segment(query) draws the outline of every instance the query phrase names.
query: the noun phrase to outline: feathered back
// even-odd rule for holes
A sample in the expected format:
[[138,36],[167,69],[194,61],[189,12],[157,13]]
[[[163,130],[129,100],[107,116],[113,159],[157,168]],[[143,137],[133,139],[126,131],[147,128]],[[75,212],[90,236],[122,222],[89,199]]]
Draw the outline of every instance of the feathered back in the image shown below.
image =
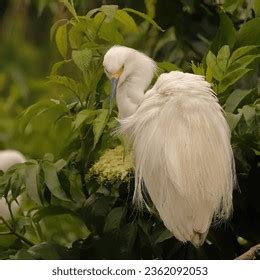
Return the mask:
[[135,172],[136,182],[134,199],[140,207],[143,203],[142,186],[144,184],[165,225],[174,235],[178,239],[184,242],[191,241],[195,246],[199,246],[204,242],[212,220],[224,220],[228,218],[232,210],[232,193],[235,182],[234,160],[230,140],[230,131],[220,106],[210,86],[202,76],[184,73],[177,71],[161,75],[152,89],[145,94],[144,99],[135,113],[129,117],[119,120],[121,125],[120,129],[122,133],[126,135],[133,147],[135,159]]

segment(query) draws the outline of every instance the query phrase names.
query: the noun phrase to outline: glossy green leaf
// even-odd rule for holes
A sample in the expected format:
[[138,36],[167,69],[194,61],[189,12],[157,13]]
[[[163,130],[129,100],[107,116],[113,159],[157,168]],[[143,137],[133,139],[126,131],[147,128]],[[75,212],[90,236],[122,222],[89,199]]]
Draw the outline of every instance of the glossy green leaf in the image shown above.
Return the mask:
[[257,50],[259,51],[260,50],[260,46],[254,45],[250,46],[246,46],[236,49],[232,54],[229,60],[229,65],[231,64],[238,59],[243,56],[251,52],[257,51]]
[[61,206],[51,205],[50,206],[42,208],[41,208],[34,213],[33,217],[33,221],[37,223],[39,222],[46,217],[53,216],[57,216],[65,214],[75,215],[77,214],[73,211],[67,208]]
[[59,0],[60,2],[64,4],[71,14],[76,18],[77,18],[77,15],[74,7],[73,0],[71,0],[69,3],[69,0]]
[[234,45],[236,38],[236,31],[231,20],[226,14],[222,13],[220,15],[220,23],[219,28],[215,36],[215,37],[210,46],[210,50],[215,54],[217,54],[221,47],[225,45],[227,45],[232,49]]
[[58,75],[58,72],[61,67],[70,62],[72,61],[70,60],[65,60],[57,62],[52,66],[51,73],[50,75],[53,76]]
[[167,72],[175,71],[179,69],[175,64],[168,62],[157,62],[157,66]]
[[44,181],[46,185],[52,194],[56,197],[60,199],[65,201],[69,201],[69,199],[68,197],[62,188],[62,186],[61,186],[58,178],[56,169],[54,164],[46,160],[42,162],[42,167],[44,174]]
[[227,112],[226,112],[225,116],[228,123],[231,131],[233,131],[236,127],[240,120],[242,116],[242,113],[234,114]]
[[173,235],[169,230],[165,229],[158,237],[155,241],[155,244],[160,243],[164,241],[173,237]]
[[198,75],[202,75],[204,76],[205,74],[203,65],[201,64],[196,65],[192,62],[191,66],[192,68],[193,73]]
[[118,8],[118,6],[116,5],[102,5],[100,9],[100,11],[101,11],[106,15],[107,19],[107,20],[111,22],[115,16],[117,12]]
[[143,1],[145,2],[146,9],[147,11],[147,15],[152,18],[154,18],[156,11],[156,6],[157,0],[147,0]]
[[126,209],[123,207],[117,207],[113,209],[112,209],[110,213],[108,215],[105,222],[104,229],[104,233],[114,233],[120,229],[120,226],[124,217],[126,213]]
[[245,68],[255,61],[256,60],[260,58],[260,54],[258,55],[246,55],[242,57],[241,57],[235,61],[228,67],[228,71],[230,72],[236,69],[241,68]]
[[85,49],[81,50],[73,50],[72,53],[72,58],[75,63],[82,72],[84,72],[88,67],[91,61],[92,57],[92,51],[89,49]]
[[258,0],[253,0],[254,3],[253,8],[254,11],[256,16],[260,17],[260,1]]
[[94,110],[87,109],[80,111],[77,115],[75,121],[73,123],[73,127],[74,129],[78,129],[83,123],[90,123],[94,118],[97,114],[98,113]]
[[64,59],[66,59],[68,47],[67,30],[67,24],[60,26],[57,29],[56,35],[55,38],[57,47],[60,53]]
[[239,105],[243,99],[250,95],[250,92],[251,94],[252,90],[247,90],[237,89],[231,93],[227,99],[225,105],[225,111],[233,113]]
[[45,242],[45,243],[38,244],[30,248],[28,251],[35,259],[46,260],[60,260],[61,258],[58,253],[54,246]]
[[259,29],[260,23],[260,18],[258,17],[259,18],[254,18],[243,24],[238,32],[235,47],[237,48],[242,46],[255,45],[260,45],[260,27]]
[[215,55],[210,51],[209,51],[207,56],[206,57],[206,61],[207,67],[211,69],[213,77],[217,80],[219,81],[221,80],[223,76],[223,72],[219,66],[217,64],[217,59]]
[[100,138],[107,123],[109,116],[109,110],[105,109],[100,109],[97,116],[93,122],[93,126],[94,140],[93,149],[94,149]]
[[240,79],[248,73],[251,69],[244,68],[240,68],[231,72],[226,75],[225,76],[221,81],[218,87],[218,91],[219,93],[223,92],[231,86],[233,85]]
[[254,123],[256,119],[256,111],[254,106],[250,105],[245,105],[244,107],[243,105],[242,111],[244,118],[248,127],[252,126],[253,122]]
[[53,75],[48,77],[50,82],[53,82],[63,86],[70,90],[74,93],[78,93],[78,86],[75,80],[66,76],[57,75]]
[[52,26],[50,30],[50,39],[53,40],[55,32],[56,32],[59,26],[63,25],[68,23],[68,20],[66,19],[62,19],[57,21],[52,25]]
[[48,0],[39,0],[38,3],[38,15],[39,17],[42,13],[44,9],[45,9],[48,4]]
[[159,30],[163,32],[165,31],[152,19],[152,18],[147,15],[143,13],[138,11],[131,8],[124,8],[123,11],[124,11],[135,14],[142,18],[148,22]]
[[29,196],[36,204],[41,205],[42,203],[42,197],[40,188],[39,183],[39,178],[38,180],[39,174],[39,167],[38,163],[28,162],[28,164],[26,164],[25,173],[25,184],[27,193]]
[[138,30],[137,26],[134,20],[133,19],[126,11],[122,10],[118,10],[115,16],[115,19],[119,21],[119,22],[125,26],[125,29],[129,31],[130,32],[137,32]]
[[227,66],[230,55],[230,49],[228,45],[224,45],[219,51],[217,57],[217,64],[223,72],[224,71],[225,71]]

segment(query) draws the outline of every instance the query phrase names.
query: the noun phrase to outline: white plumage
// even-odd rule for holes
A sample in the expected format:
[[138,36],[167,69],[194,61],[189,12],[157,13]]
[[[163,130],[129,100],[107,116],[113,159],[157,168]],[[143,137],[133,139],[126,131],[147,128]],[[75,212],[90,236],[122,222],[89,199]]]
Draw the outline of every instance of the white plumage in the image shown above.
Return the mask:
[[235,182],[235,172],[233,154],[230,142],[230,131],[218,101],[208,82],[201,76],[176,71],[161,75],[152,88],[145,93],[152,80],[156,68],[155,62],[145,55],[135,50],[120,46],[114,46],[106,54],[104,58],[104,67],[109,78],[113,81],[117,80],[117,93],[116,97],[119,113],[120,130],[126,137],[134,150],[135,172],[135,190],[134,199],[140,207],[143,203],[142,189],[143,183],[151,198],[163,222],[176,238],[183,242],[191,241],[196,247],[202,245],[207,235],[210,226],[213,220],[221,221],[227,219],[232,211],[232,193]]
[[[1,170],[5,172],[6,171],[11,167],[16,164],[25,162],[26,159],[25,158],[19,151],[13,150],[2,150],[4,151],[0,151],[0,170]],[[8,207],[5,200],[4,199],[0,199],[0,216],[1,216],[6,219],[10,218]],[[13,203],[12,206],[12,211],[15,212],[18,210],[18,205],[17,203]],[[20,200],[20,198],[17,199]]]

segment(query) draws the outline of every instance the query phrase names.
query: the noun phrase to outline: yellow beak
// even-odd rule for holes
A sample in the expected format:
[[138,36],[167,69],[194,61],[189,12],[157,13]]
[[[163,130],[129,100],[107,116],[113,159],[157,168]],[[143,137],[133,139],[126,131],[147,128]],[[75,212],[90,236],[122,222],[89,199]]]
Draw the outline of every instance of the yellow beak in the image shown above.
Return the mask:
[[110,74],[109,77],[111,79],[119,79],[119,78],[121,75],[123,71],[123,67],[121,68],[116,72]]

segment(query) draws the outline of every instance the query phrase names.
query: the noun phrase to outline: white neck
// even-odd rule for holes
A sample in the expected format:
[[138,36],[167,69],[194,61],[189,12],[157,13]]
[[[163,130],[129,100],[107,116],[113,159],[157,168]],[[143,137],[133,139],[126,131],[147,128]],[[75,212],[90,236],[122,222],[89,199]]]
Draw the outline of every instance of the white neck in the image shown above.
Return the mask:
[[119,119],[125,118],[131,115],[136,111],[143,99],[145,91],[150,84],[154,74],[156,67],[156,65],[154,61],[145,55],[139,52],[135,51],[127,60],[124,66],[124,72],[120,78],[118,85],[117,91],[117,95],[116,99],[119,111]]

